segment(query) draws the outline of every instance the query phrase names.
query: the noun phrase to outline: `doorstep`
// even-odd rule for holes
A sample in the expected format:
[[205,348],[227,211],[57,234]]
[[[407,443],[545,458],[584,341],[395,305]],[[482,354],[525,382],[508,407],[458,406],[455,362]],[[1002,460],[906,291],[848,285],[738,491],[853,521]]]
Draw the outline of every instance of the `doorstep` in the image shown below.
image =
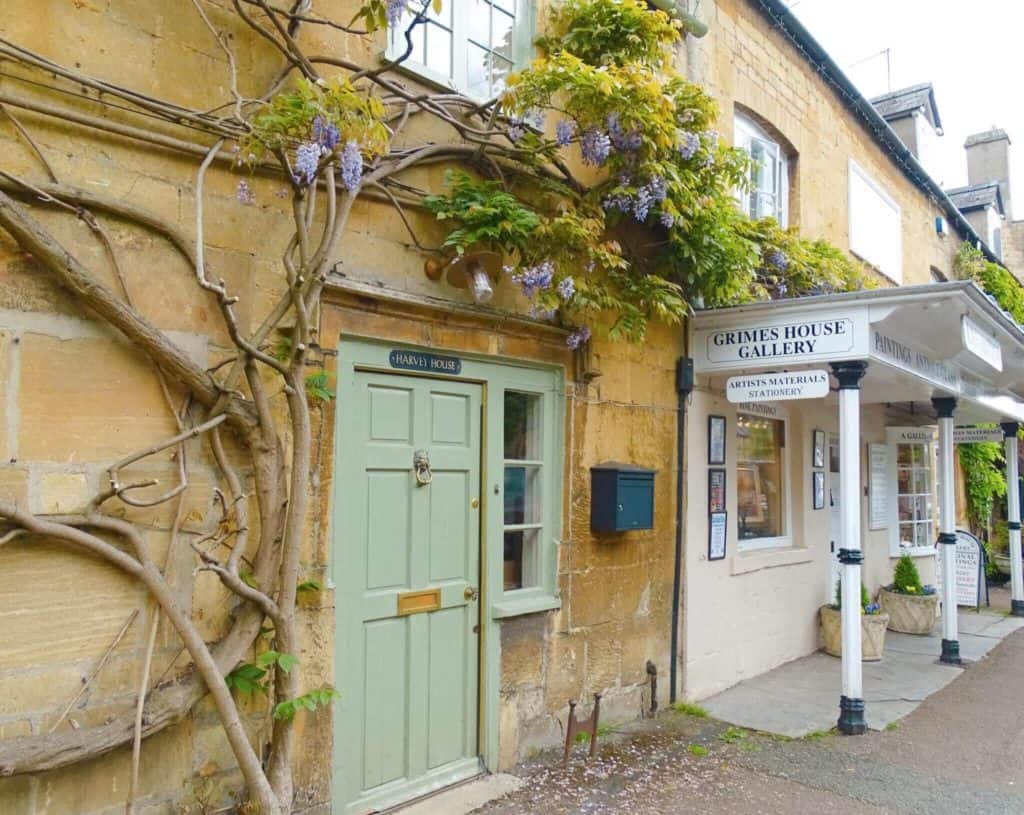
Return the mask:
[[519,789],[526,781],[510,774],[499,773],[481,776],[474,779],[445,789],[402,806],[387,811],[390,815],[465,815],[491,801],[495,800]]
[[[746,728],[798,738],[813,732],[828,731],[836,725],[841,684],[841,660],[819,652],[790,662],[700,702],[713,717]],[[937,663],[942,646],[937,624],[931,636],[917,636],[888,631],[882,661],[863,663],[863,680],[868,728],[879,730],[910,713],[927,697],[949,684],[964,669]],[[1006,636],[1024,626],[1024,619],[1011,617],[997,611],[967,611],[958,612],[961,656],[969,662],[981,659]]]

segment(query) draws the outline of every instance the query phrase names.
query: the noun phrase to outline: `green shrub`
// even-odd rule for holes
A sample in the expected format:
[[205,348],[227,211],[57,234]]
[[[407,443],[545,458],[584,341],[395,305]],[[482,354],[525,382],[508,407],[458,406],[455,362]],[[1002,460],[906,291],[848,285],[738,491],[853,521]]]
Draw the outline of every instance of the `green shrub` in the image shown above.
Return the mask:
[[919,572],[913,559],[905,553],[899,559],[894,571],[894,581],[891,589],[897,593],[921,596],[924,592]]
[[[862,611],[868,612],[869,607],[874,605],[871,601],[870,596],[863,582],[861,585],[861,607]],[[834,609],[841,610],[842,606],[842,586],[841,579],[836,581]]]

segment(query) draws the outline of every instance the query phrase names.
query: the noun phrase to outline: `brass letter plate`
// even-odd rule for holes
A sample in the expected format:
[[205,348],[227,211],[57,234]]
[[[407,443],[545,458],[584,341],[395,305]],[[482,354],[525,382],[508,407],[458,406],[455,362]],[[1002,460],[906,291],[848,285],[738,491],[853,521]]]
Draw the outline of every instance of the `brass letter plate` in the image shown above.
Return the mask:
[[402,593],[397,596],[397,615],[402,616],[433,611],[441,608],[441,588]]

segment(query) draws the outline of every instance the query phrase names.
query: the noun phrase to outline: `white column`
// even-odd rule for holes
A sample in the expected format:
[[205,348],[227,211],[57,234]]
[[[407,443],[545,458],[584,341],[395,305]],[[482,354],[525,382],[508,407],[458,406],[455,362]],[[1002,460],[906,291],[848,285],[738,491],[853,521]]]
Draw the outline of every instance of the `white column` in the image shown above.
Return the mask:
[[953,441],[955,398],[932,398],[938,420],[939,436],[939,478],[940,482],[939,505],[940,526],[938,540],[942,562],[942,649],[940,661],[950,664],[960,664],[957,610],[955,553],[957,540],[955,532],[954,447]]
[[1007,518],[1009,530],[1009,546],[1011,565],[1011,585],[1012,591],[1011,610],[1012,616],[1024,616],[1024,564],[1022,564],[1021,539],[1021,512],[1018,480],[1019,476],[1018,453],[1018,422],[1009,422],[1002,425],[1004,433],[1004,454],[1006,462],[1007,491]]
[[863,558],[860,541],[861,512],[860,487],[860,410],[859,383],[866,371],[867,363],[863,362],[832,363],[833,372],[839,382],[840,478],[841,518],[842,536],[839,555],[841,565],[842,689],[838,727],[842,733],[850,735],[863,734],[866,728],[863,696],[861,622],[861,565]]

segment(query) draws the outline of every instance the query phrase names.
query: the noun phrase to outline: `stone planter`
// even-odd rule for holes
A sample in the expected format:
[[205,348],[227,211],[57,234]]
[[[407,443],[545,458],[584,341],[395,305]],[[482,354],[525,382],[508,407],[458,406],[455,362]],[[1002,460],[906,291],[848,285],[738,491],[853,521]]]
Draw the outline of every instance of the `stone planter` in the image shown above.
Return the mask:
[[894,592],[881,588],[879,598],[881,610],[889,615],[888,629],[899,632],[918,635],[926,635],[930,633],[935,624],[938,610],[938,595],[911,595]]
[[991,558],[1001,573],[1009,576],[1012,572],[1012,562],[1009,554],[996,554]]
[[[870,615],[861,613],[862,661],[879,661],[882,657],[886,629],[889,623],[889,615],[885,613]],[[825,652],[833,656],[840,657],[842,650],[841,621],[841,611],[827,605],[820,608],[820,625]]]

